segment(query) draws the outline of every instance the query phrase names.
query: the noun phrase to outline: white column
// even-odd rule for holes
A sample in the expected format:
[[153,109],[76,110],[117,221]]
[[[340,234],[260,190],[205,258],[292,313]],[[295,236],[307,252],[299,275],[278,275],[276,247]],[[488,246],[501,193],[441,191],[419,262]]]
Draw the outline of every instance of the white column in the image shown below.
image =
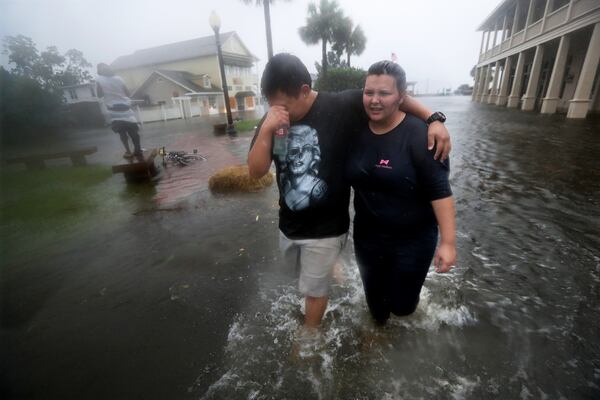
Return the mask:
[[543,33],[545,28],[547,17],[548,12],[551,4],[553,0],[546,0],[546,4],[542,20],[542,24],[541,31]]
[[481,76],[481,68],[476,68],[474,79],[474,83],[472,95],[472,101],[475,101],[477,98],[477,93],[479,88]]
[[509,95],[507,106],[509,108],[517,108],[519,101],[519,95],[521,90],[523,79],[523,74],[525,54],[522,51],[518,56],[517,64],[514,78],[510,96]]
[[486,67],[486,72],[484,76],[484,81],[482,82],[481,99],[480,101],[483,103],[487,102],[487,101],[489,94],[489,83],[491,75],[491,70],[492,66],[493,65],[489,64]]
[[483,66],[481,69],[480,79],[478,88],[477,101],[482,103],[482,99],[484,94],[484,88],[485,84],[484,84],[487,72],[487,70],[488,66]]
[[564,75],[567,57],[570,45],[570,38],[566,35],[561,37],[549,84],[548,90],[546,96],[543,100],[541,111],[542,114],[555,114],[559,100],[559,94]]
[[512,43],[514,35],[517,31],[516,30],[520,12],[521,12],[521,2],[517,0],[515,8],[515,12],[513,20],[513,24],[511,30],[511,35],[510,40],[509,47],[512,47]]
[[522,110],[526,111],[530,111],[534,109],[536,100],[536,96],[539,83],[542,62],[544,54],[544,47],[541,45],[536,46],[536,50],[532,67],[530,74],[526,92],[523,98]]
[[164,106],[161,102],[160,107],[163,118],[163,121],[166,122],[167,120],[167,118]]
[[498,60],[495,65],[494,72],[494,74],[492,86],[490,94],[488,97],[487,102],[489,104],[495,103],[497,96],[498,89],[497,88],[499,78],[500,68],[500,61]]
[[600,60],[600,22],[595,24],[581,71],[579,77],[575,92],[574,97],[570,102],[568,111],[567,118],[585,118],[589,109],[591,101],[590,97],[595,74]]
[[502,106],[506,105],[508,97],[508,85],[510,77],[510,71],[512,67],[512,57],[507,57],[504,66],[503,71],[503,75],[499,92],[496,103],[497,105]]
[[493,49],[496,46],[498,30],[498,24],[497,21],[494,25],[494,36],[492,46]]
[[143,127],[144,126],[144,122],[142,118],[141,117],[141,113],[139,105],[140,104],[136,105],[137,115],[138,120],[140,121],[140,125]]
[[503,23],[501,40],[500,43],[504,42],[505,38],[506,40],[507,32],[506,27],[507,19],[507,15],[505,12],[504,16]]
[[481,55],[483,52],[483,48],[485,35],[485,31],[482,32],[482,37],[481,42],[479,55]]
[[529,25],[531,21],[529,20],[532,18],[533,10],[534,0],[530,0],[526,18],[525,21],[524,34],[526,35],[527,30]]
[[491,33],[489,30],[487,33],[487,38],[486,42],[485,51],[486,53],[489,49],[489,45],[491,34]]
[[570,20],[572,15],[572,7],[575,0],[570,0],[567,12],[566,17],[564,22],[566,22]]

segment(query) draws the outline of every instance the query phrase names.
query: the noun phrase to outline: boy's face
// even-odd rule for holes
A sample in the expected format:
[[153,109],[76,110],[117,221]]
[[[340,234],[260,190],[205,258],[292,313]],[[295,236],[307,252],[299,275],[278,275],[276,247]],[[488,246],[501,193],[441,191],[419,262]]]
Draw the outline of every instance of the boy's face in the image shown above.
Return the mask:
[[267,99],[270,106],[274,106],[276,105],[284,107],[288,111],[290,122],[295,122],[301,119],[307,113],[306,91],[310,92],[310,88],[308,85],[304,85],[297,97],[290,96],[278,90],[274,95],[269,96]]

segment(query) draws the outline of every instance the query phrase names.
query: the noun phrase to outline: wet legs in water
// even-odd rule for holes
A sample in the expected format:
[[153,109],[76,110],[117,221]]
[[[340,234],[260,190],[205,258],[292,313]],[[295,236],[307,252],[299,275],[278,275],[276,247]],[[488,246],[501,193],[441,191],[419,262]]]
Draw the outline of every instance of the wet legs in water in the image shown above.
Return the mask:
[[141,155],[142,152],[139,133],[138,134],[139,129],[138,125],[134,123],[122,121],[114,121],[112,125],[113,131],[119,134],[121,140],[125,148],[127,153],[132,153],[129,145],[128,136],[130,137],[132,142],[134,146],[134,155]]
[[419,301],[419,295],[433,257],[437,238],[437,230],[434,234],[409,240],[400,240],[396,243],[387,243],[366,239],[355,239],[355,252],[362,280],[368,306],[371,314],[377,323],[382,325],[386,323],[391,314],[402,316],[410,315],[415,311]]
[[318,297],[305,296],[305,326],[308,328],[318,328],[320,324],[327,307],[328,301],[328,296]]

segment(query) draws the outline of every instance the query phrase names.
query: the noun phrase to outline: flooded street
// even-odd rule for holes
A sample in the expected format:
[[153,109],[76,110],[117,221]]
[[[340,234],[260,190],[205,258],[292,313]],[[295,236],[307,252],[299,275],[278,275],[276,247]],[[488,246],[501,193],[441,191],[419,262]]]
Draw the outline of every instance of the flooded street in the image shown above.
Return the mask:
[[[195,147],[208,159],[187,170],[168,169],[156,185],[127,187],[122,176],[114,175],[89,190],[97,208],[74,219],[30,226],[2,223],[1,300],[1,398],[196,399],[593,399],[600,396],[600,122],[567,120],[562,116],[545,116],[474,103],[468,97],[422,98],[428,107],[445,112],[452,137],[451,178],[457,209],[457,268],[447,275],[429,272],[416,313],[406,318],[393,317],[385,328],[376,328],[370,320],[354,256],[351,236],[343,256],[343,278],[335,285],[315,353],[297,356],[297,334],[302,318],[297,282],[278,262],[277,187],[253,194],[217,195],[208,191],[207,178],[222,166],[244,162],[252,133],[242,133],[235,139],[213,136],[209,121],[182,121],[147,125],[142,133],[143,147],[180,146],[189,151]],[[89,161],[109,167],[121,154],[117,137],[106,130],[99,130],[69,139],[72,145],[96,145],[100,149]],[[186,178],[183,192],[168,184]]]

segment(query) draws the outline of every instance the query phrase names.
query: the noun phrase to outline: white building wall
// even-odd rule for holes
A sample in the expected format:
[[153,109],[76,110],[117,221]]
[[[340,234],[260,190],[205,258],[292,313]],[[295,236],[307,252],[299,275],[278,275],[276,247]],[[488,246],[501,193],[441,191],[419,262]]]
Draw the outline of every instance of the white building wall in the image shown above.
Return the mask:
[[[541,45],[551,52],[545,57],[554,57],[556,52],[555,46],[548,43],[556,40],[565,35],[572,37],[572,47],[569,53],[570,62],[568,70],[565,74],[565,81],[561,82],[562,91],[557,110],[564,112],[569,108],[570,102],[574,95],[585,57],[588,51],[589,36],[586,32],[593,26],[600,22],[600,0],[572,0],[559,8],[554,9],[552,0],[532,0],[534,5],[528,0],[517,0],[502,2],[496,13],[488,18],[487,29],[483,32],[480,57],[477,67],[483,68],[525,51],[529,52],[537,46]],[[489,42],[489,47],[483,43],[484,38],[494,37],[494,32],[498,27],[499,21],[510,20],[511,32],[502,40],[502,34],[496,42],[496,46],[492,47],[493,41]],[[598,88],[594,88],[590,105],[590,110],[599,110]],[[538,15],[543,10],[541,18],[533,18],[531,14],[536,6]],[[519,10],[515,19],[514,11],[517,3]],[[523,26],[518,21],[526,20],[529,25]],[[513,26],[517,20],[517,27]],[[529,59],[527,64],[532,63]]]

